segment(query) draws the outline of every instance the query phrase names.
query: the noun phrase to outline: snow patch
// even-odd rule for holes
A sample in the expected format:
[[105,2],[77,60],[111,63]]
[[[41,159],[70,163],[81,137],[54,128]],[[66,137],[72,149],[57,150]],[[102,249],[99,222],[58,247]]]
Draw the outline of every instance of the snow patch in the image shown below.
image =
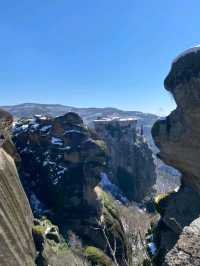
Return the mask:
[[118,200],[123,203],[128,203],[128,199],[124,196],[120,189],[116,185],[112,183],[106,173],[102,172],[100,176],[101,178],[100,185],[104,190],[109,192]]
[[47,132],[51,127],[52,129],[52,125],[45,125],[47,126],[43,126],[40,130],[42,132]]
[[37,119],[43,120],[47,120],[48,118],[48,117],[40,115],[35,115],[33,116]]
[[48,159],[43,162],[43,166],[45,166],[49,164],[51,165],[55,165],[56,163],[52,161],[51,161]]
[[193,47],[192,47],[184,51],[180,54],[172,61],[172,65],[176,63],[179,59],[187,55],[187,54],[194,53],[198,53],[196,52],[200,51],[200,45],[198,45]]
[[117,121],[121,122],[128,121],[137,121],[137,119],[132,117],[123,118],[117,117],[102,117],[104,118],[94,120],[94,122],[98,123],[99,122],[106,122]]
[[71,148],[71,146],[67,146],[65,147],[59,149],[61,150],[70,150]]
[[55,145],[59,145],[62,146],[63,144],[63,142],[60,138],[54,137],[51,138],[51,143]]
[[30,128],[31,130],[31,132],[35,130],[37,130],[40,125],[37,123],[36,124],[32,124]]
[[60,175],[59,177],[56,177],[53,181],[53,185],[57,185],[60,179],[61,179]]
[[28,147],[25,147],[25,148],[21,150],[21,153],[28,152]]
[[151,255],[155,255],[157,250],[156,246],[154,242],[149,242],[151,243],[147,243],[147,248],[148,250]]
[[72,133],[76,132],[74,133],[81,133],[81,131],[79,130],[72,129],[74,130],[67,130],[63,133],[65,134]]
[[64,167],[63,169],[58,171],[57,174],[58,175],[64,174],[68,169],[69,168]]

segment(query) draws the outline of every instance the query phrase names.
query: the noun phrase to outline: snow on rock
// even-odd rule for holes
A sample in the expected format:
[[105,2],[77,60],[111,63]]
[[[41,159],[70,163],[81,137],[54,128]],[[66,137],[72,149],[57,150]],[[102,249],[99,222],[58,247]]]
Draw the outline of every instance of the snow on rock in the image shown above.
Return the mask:
[[176,63],[179,59],[187,55],[188,54],[192,53],[196,53],[200,51],[200,45],[199,45],[192,47],[186,50],[181,53],[172,61],[172,65]]
[[73,129],[71,130],[67,130],[63,133],[65,134],[74,133],[82,133],[80,132],[82,131]]
[[154,242],[151,242],[147,244],[147,247],[148,251],[151,255],[155,255],[157,250],[156,246]]
[[46,120],[49,118],[46,116],[38,115],[34,115],[35,119]]
[[19,123],[15,121],[15,122],[12,123],[12,128],[16,128],[14,127]]
[[57,175],[60,175],[65,173],[68,169],[67,167],[63,167],[61,171],[60,169],[57,173]]
[[60,179],[61,179],[60,175],[59,177],[54,178],[52,182],[54,184],[52,185],[57,185]]
[[26,147],[19,152],[23,153],[28,151],[28,147]]
[[28,129],[28,124],[23,125],[21,126],[22,130],[24,130]]
[[36,130],[40,125],[37,123],[33,124],[31,124],[31,129],[32,129]]
[[62,148],[59,148],[59,149],[64,151],[65,150],[70,150],[71,148],[71,146],[66,146]]
[[52,161],[51,162],[48,158],[43,162],[43,166],[50,165],[56,165],[56,163]]
[[51,143],[55,145],[59,145],[62,146],[63,144],[63,142],[60,138],[54,137],[51,138]]
[[101,178],[100,185],[104,190],[109,192],[118,200],[123,203],[128,203],[128,199],[124,196],[122,192],[116,185],[112,183],[106,173],[102,172],[100,176]]
[[122,118],[120,117],[105,117],[98,119],[97,119],[93,121],[97,123],[100,122],[112,122],[110,121],[116,122],[120,122],[133,121],[137,121],[137,119],[133,117]]
[[13,123],[13,127],[12,128],[14,133],[20,132],[23,131],[27,131],[27,130],[29,126],[28,124]]
[[52,125],[47,125],[45,126],[44,126],[41,128],[40,129],[41,132],[47,132],[51,127],[52,129]]

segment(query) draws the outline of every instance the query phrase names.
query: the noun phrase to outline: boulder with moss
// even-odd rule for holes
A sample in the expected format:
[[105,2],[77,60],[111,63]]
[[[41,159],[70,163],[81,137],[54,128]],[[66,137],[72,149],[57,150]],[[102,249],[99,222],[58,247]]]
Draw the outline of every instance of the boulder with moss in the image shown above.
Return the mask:
[[71,249],[67,242],[60,234],[58,227],[52,224],[50,220],[45,217],[39,219],[34,219],[33,234],[35,243],[37,250],[36,266],[46,266],[50,265],[57,266],[78,266],[76,265],[85,266],[90,266],[88,261],[84,254],[83,255],[83,250],[75,250]]
[[111,259],[101,250],[97,248],[92,246],[88,246],[87,248],[86,246],[84,253],[89,262],[91,262],[91,265],[94,266],[114,266],[114,265]]
[[[54,263],[57,263],[59,259],[60,254],[59,253],[60,250],[64,250],[68,248],[68,246],[64,240],[60,235],[58,227],[52,224],[50,220],[49,220],[45,217],[44,217],[40,219],[34,219],[34,225],[32,229],[34,241],[38,254],[36,260],[36,264],[39,266],[51,265],[52,261],[51,261],[53,257],[55,259]],[[60,265],[64,265],[65,261],[64,259],[63,264]]]

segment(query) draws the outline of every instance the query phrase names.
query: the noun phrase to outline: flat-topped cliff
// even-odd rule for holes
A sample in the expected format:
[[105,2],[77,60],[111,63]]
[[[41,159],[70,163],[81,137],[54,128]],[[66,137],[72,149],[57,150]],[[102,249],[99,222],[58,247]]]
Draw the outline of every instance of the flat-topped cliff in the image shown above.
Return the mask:
[[125,195],[129,200],[142,201],[145,197],[147,195],[153,191],[153,187],[156,182],[156,177],[155,166],[152,154],[152,152],[144,138],[143,133],[143,128],[141,128],[141,131],[138,135],[137,128],[137,120],[133,118],[115,118],[107,119],[109,118],[94,120],[96,133],[106,142],[109,152],[109,164],[110,170],[108,174],[111,180],[123,191]]

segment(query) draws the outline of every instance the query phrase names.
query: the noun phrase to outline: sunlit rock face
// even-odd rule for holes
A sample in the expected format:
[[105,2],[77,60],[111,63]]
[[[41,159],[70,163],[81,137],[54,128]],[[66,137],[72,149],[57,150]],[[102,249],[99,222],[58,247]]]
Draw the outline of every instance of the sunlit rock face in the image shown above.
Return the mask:
[[108,174],[111,179],[121,190],[128,199],[132,201],[133,200],[140,202],[148,195],[153,191],[153,186],[156,181],[156,176],[155,167],[152,155],[152,152],[148,146],[142,135],[137,133],[136,124],[137,126],[137,120],[132,118],[114,118],[108,119],[100,119],[94,121],[95,125],[95,129],[97,133],[106,143],[108,147],[109,151],[109,164],[110,170]]
[[33,216],[27,199],[21,184],[15,165],[14,159],[19,156],[12,157],[12,155],[16,155],[16,150],[11,140],[9,130],[12,125],[12,117],[7,113],[0,110],[0,264],[3,266],[13,265],[20,266],[25,266],[34,265],[35,253],[34,243],[32,235]]
[[[166,163],[178,169],[182,174],[182,184],[178,193],[166,197],[163,211],[162,212],[162,219],[163,227],[160,231],[160,245],[162,248],[162,253],[160,256],[165,265],[199,265],[196,254],[200,254],[200,248],[193,244],[199,239],[199,229],[193,230],[193,222],[200,214],[200,208],[199,204],[200,200],[200,53],[199,46],[188,50],[179,56],[173,63],[170,71],[165,80],[165,87],[173,96],[178,107],[164,120],[156,122],[152,130],[152,134],[156,144],[160,150],[159,157]],[[199,228],[199,220],[196,220],[197,228]],[[171,241],[167,238],[170,234]],[[180,234],[180,239],[178,240]]]
[[200,68],[200,51],[187,54],[185,56],[181,57],[173,64],[170,72],[165,81],[165,88],[173,95],[177,105],[176,110],[171,113],[165,120],[159,121],[154,125],[152,132],[156,144],[160,150],[160,156],[165,162],[178,168],[183,173],[190,176],[190,178],[186,178],[182,181],[188,183],[188,182],[199,190],[199,180],[200,166],[199,162],[200,148],[200,143],[199,139],[200,127],[199,113],[200,109],[200,74],[199,76]]

